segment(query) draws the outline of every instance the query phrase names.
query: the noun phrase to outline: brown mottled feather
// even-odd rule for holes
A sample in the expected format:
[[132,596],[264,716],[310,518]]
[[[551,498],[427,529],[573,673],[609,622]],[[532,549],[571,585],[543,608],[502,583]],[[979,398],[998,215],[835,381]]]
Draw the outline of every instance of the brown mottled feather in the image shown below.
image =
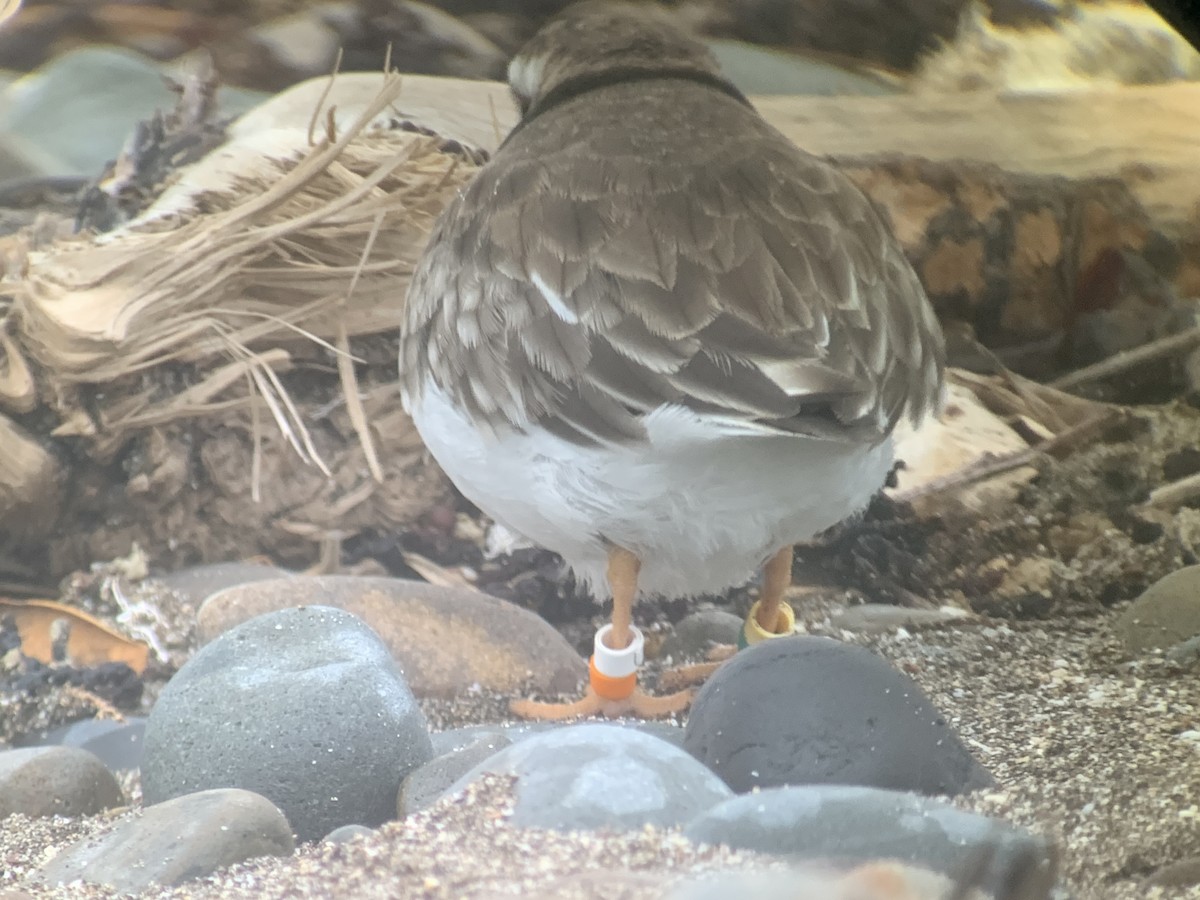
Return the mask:
[[[579,442],[627,442],[643,436],[642,416],[663,404],[681,404],[753,431],[808,434],[834,440],[880,440],[903,415],[921,416],[936,404],[943,365],[940,332],[918,281],[875,209],[856,187],[830,165],[796,148],[750,109],[712,87],[674,78],[602,87],[531,119],[497,154],[442,216],[411,284],[401,347],[401,378],[410,403],[432,379],[475,421],[492,429],[524,428],[536,423]],[[552,304],[538,283],[557,296]]]

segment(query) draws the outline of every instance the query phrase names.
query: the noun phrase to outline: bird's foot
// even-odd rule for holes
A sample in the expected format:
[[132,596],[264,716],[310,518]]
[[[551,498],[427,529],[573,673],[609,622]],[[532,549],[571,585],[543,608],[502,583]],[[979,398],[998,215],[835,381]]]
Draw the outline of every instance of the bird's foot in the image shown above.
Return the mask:
[[649,695],[636,688],[628,696],[618,699],[603,698],[590,686],[584,697],[577,701],[568,703],[550,703],[527,700],[517,700],[510,703],[510,711],[521,718],[544,720],[559,720],[600,715],[610,718],[629,716],[640,718],[663,718],[686,710],[692,699],[692,691],[685,690],[662,696]]
[[704,683],[730,658],[736,653],[738,648],[734,645],[718,645],[708,654],[709,662],[677,666],[663,671],[658,680],[659,688],[666,690],[676,690],[686,687],[693,687]]
[[642,661],[644,639],[639,629],[631,628],[632,639],[626,647],[619,649],[609,647],[606,640],[613,627],[608,624],[597,633],[594,643],[594,652],[589,661],[589,687],[584,697],[572,703],[547,703],[525,700],[511,702],[510,711],[524,718],[554,720],[599,715],[611,718],[625,716],[660,718],[683,711],[691,704],[692,692],[687,690],[660,697],[647,694],[639,689],[637,670]]

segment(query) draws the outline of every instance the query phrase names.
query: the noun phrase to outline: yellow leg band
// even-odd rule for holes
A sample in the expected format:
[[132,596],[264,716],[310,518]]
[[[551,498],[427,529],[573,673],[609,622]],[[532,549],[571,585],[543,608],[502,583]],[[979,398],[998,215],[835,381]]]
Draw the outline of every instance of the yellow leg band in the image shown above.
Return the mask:
[[795,613],[788,603],[784,602],[780,604],[779,615],[774,631],[769,631],[761,627],[756,619],[760,603],[756,602],[751,608],[745,619],[740,636],[739,645],[749,646],[772,638],[789,636],[795,633]]

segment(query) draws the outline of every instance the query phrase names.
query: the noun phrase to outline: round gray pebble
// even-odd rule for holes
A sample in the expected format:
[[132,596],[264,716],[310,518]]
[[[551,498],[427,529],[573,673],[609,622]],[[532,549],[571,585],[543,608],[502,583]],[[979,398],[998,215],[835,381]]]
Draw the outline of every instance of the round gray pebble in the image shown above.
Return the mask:
[[125,893],[138,893],[154,885],[168,887],[205,876],[219,868],[256,857],[289,855],[295,847],[289,824],[281,812],[266,799],[250,792],[232,789],[197,792],[146,808],[140,816],[129,818],[99,837],[87,837],[63,849],[36,874],[34,879],[54,886],[79,880],[106,885]]
[[458,781],[446,794],[455,794],[486,773],[515,776],[513,822],[521,827],[546,828],[562,831],[599,829],[634,830],[649,825],[668,827],[682,825],[730,795],[729,789],[713,774],[680,749],[664,741],[630,728],[601,724],[586,724],[559,728],[524,739],[490,757]]
[[738,793],[761,787],[813,783],[851,784],[951,795],[991,784],[990,777],[971,755],[918,685],[871,651],[825,638],[802,636],[769,640],[744,650],[717,671],[696,697],[685,730],[684,748],[719,774]]
[[273,566],[237,561],[200,565],[176,571],[159,577],[166,587],[179,594],[198,610],[208,597],[229,587],[278,578],[295,577],[295,573]]
[[[175,100],[164,78],[165,70],[138,53],[97,45],[62,53],[0,94],[0,144],[6,143],[11,136],[17,136],[41,173],[49,175],[79,174],[90,178],[98,174],[109,160],[115,158],[138,122],[153,116],[156,110],[171,110]],[[225,115],[246,110],[266,99],[263,94],[224,86],[217,101]]]
[[402,783],[397,800],[397,816],[402,819],[431,805],[452,785],[466,773],[512,743],[506,736],[496,732],[480,732],[473,741],[438,756],[409,773]]
[[122,792],[113,775],[95,755],[87,751],[73,747],[51,746],[0,751],[0,819],[18,812],[30,817],[91,815],[123,804]]
[[661,655],[677,660],[686,659],[703,659],[714,646],[736,644],[743,622],[742,618],[721,609],[709,608],[695,611],[686,616],[677,623],[662,644]]
[[260,616],[226,632],[196,654],[166,685],[147,722],[142,777],[145,802],[152,804],[198,790],[240,787],[263,795],[281,808],[300,840],[315,840],[344,824],[378,825],[394,816],[396,794],[403,776],[433,756],[425,719],[386,646],[359,618],[328,606],[286,609]]
[[[438,757],[457,752],[477,744],[480,740],[489,741],[499,741],[501,747],[541,732],[522,730],[522,725],[470,725],[432,733],[431,740],[435,755]],[[543,723],[522,723],[529,725],[539,725]]]
[[[929,900],[953,897],[953,884],[932,873],[888,862],[886,887],[882,891],[871,890],[864,884],[856,884],[852,874],[848,879],[835,868],[827,864],[770,871],[718,871],[690,877],[679,883],[667,894],[665,900],[731,900],[735,898],[752,898],[756,900],[882,900],[893,897],[908,900]],[[971,900],[983,900],[976,895],[970,895]]]
[[[516,743],[540,734],[562,730],[563,724],[551,721],[521,721],[501,724],[465,726],[431,734],[435,755],[440,755],[472,745],[480,735],[505,738],[507,743]],[[626,720],[617,719],[607,723],[616,727],[629,728],[661,739],[682,748],[684,729],[678,725],[663,721],[630,719]]]
[[1046,898],[1055,880],[1054,856],[1050,844],[1043,838],[1000,821],[958,809],[945,802],[905,792],[836,785],[773,788],[733,798],[710,809],[685,828],[685,836],[700,843],[723,845],[801,860],[837,859],[843,862],[867,863],[881,858],[892,859],[938,871],[952,877],[963,874],[981,859],[987,861],[980,883],[995,896]]
[[336,843],[340,844],[349,842],[360,836],[367,836],[375,834],[374,830],[361,825],[352,824],[343,826],[335,829],[325,836],[324,841],[328,843]]
[[110,771],[134,770],[140,768],[144,743],[145,719],[138,716],[130,716],[121,721],[98,719],[86,719],[27,736],[20,743],[26,746],[57,746],[76,747],[88,751],[98,757]]
[[1167,649],[1200,635],[1200,565],[1193,565],[1175,571],[1163,577],[1148,588],[1114,622],[1114,631],[1132,655],[1150,650]]

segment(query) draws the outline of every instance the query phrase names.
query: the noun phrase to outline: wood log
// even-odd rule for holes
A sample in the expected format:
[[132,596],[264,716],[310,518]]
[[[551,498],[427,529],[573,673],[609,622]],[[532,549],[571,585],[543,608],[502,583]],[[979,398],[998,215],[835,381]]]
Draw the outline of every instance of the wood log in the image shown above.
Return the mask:
[[985,344],[1002,351],[1006,362],[1026,374],[1041,376],[1091,361],[1169,332],[1187,320],[1180,303],[1200,296],[1200,169],[1195,164],[1200,138],[1200,84],[1184,83],[1145,87],[1123,87],[1034,95],[1005,95],[988,92],[877,97],[767,97],[756,101],[761,113],[805,150],[834,159],[887,213],[942,318],[966,321]]
[[908,157],[884,157],[853,164],[842,159],[842,169],[884,209],[943,323],[965,323],[978,340],[996,352],[1008,366],[1030,376],[1051,377],[1165,335],[1186,321],[1171,281],[1178,271],[1179,248],[1157,228],[1125,183],[1117,179],[1074,179],[1007,172],[995,166],[970,162],[938,162]]
[[1193,231],[1196,202],[1200,195],[1200,166],[1196,165],[1200,134],[1200,82],[1139,87],[1119,87],[1048,94],[1007,95],[985,92],[929,96],[901,95],[882,97],[762,97],[754,101],[764,116],[800,146],[812,153],[855,160],[879,154],[910,156],[941,162],[965,160],[996,165],[1007,171],[1077,179],[1115,177],[1123,180],[1159,227],[1176,236]]

